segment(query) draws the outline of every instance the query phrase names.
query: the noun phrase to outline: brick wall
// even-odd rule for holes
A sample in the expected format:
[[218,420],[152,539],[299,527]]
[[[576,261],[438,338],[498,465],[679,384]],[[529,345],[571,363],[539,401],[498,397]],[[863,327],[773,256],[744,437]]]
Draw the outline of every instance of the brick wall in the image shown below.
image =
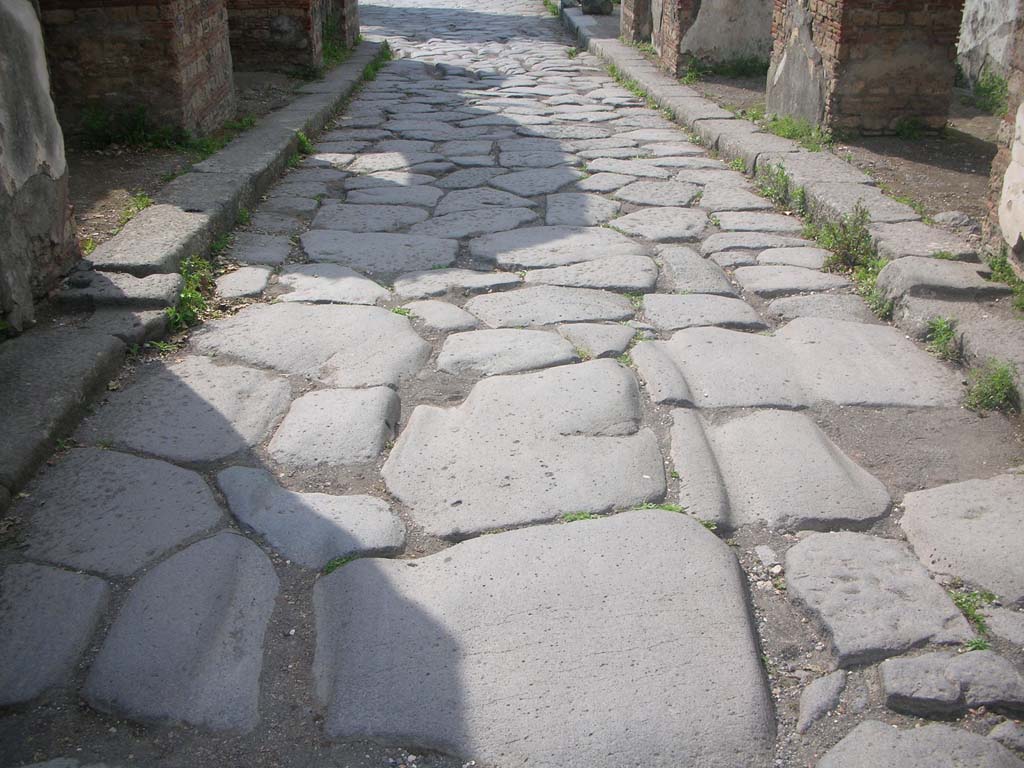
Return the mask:
[[325,19],[337,0],[227,0],[231,47],[236,67],[241,69],[270,70],[290,70],[321,67],[323,60],[323,34]]
[[360,27],[358,9],[358,0],[331,0],[331,8],[335,18],[337,19],[339,40],[347,47],[351,48],[355,46],[360,33]]
[[222,0],[41,0],[44,36],[58,114],[65,129],[75,129],[90,106],[111,113],[144,107],[150,119],[160,124],[170,124],[198,134],[211,131],[233,115],[234,103],[231,54],[227,36],[227,14]]
[[687,62],[681,51],[682,38],[692,25],[700,8],[700,0],[662,0],[659,7],[652,4],[653,29],[652,36],[652,43],[658,54],[659,63],[671,74],[678,77],[685,71]]
[[620,6],[620,34],[625,41],[631,43],[650,42],[652,33],[651,4],[650,0],[623,0]]

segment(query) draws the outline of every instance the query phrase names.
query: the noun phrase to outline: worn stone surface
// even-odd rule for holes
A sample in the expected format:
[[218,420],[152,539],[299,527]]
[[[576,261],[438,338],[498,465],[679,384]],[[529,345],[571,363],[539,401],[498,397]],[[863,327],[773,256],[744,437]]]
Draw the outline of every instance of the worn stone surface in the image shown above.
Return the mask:
[[286,382],[276,374],[235,365],[218,365],[203,356],[189,356],[178,362],[152,364],[145,368],[129,386],[110,395],[109,401],[84,423],[80,433],[83,438],[96,442],[107,441],[115,447],[129,449],[175,461],[198,462],[222,459],[254,446],[263,440],[274,420],[289,406],[290,390]]
[[932,573],[958,577],[996,593],[1006,603],[1024,606],[1024,560],[1019,556],[1024,549],[1024,474],[1005,474],[986,480],[971,480],[910,493],[903,498],[904,513],[900,524],[919,559]]
[[547,195],[546,201],[546,224],[551,225],[590,226],[602,224],[615,216],[621,207],[620,203],[592,193],[573,192]]
[[1019,647],[1024,648],[1024,612],[1003,608],[988,606],[984,612],[989,629],[996,635]]
[[658,277],[658,268],[654,261],[646,256],[625,254],[623,255],[598,258],[566,266],[528,271],[524,279],[527,284],[541,284],[585,288],[601,288],[615,291],[634,292],[643,292],[651,290],[655,287]]
[[465,309],[493,328],[504,327],[521,327],[561,323],[603,320],[624,320],[633,318],[634,310],[629,300],[622,296],[602,290],[548,286],[544,285],[499,293],[473,297],[465,304]]
[[743,266],[734,270],[734,276],[744,289],[765,298],[772,298],[802,292],[823,291],[848,287],[852,284],[843,276],[795,266]]
[[390,274],[450,265],[455,259],[458,247],[457,241],[418,235],[369,233],[365,234],[319,230],[312,230],[300,236],[303,248],[312,261],[340,263],[362,272],[373,274]]
[[776,213],[723,211],[716,214],[719,225],[723,231],[729,231],[774,232],[792,234],[801,232],[804,224],[797,218]]
[[836,708],[846,685],[846,672],[842,670],[837,670],[816,679],[806,686],[801,693],[797,726],[797,733],[806,733],[814,724],[830,711]]
[[280,301],[290,302],[363,304],[370,305],[385,302],[390,298],[390,294],[386,289],[348,267],[338,264],[326,264],[296,265],[285,267],[279,276],[278,284],[291,290],[279,297]]
[[374,187],[352,190],[346,196],[346,202],[351,204],[370,205],[423,206],[428,207],[434,206],[443,195],[442,190],[429,186]]
[[883,765],[898,765],[905,768],[958,768],[965,765],[974,768],[1020,768],[1024,763],[995,741],[959,728],[943,724],[930,724],[922,727],[901,730],[879,721],[867,721],[862,723],[834,747],[828,751],[818,764],[818,768],[876,768]]
[[224,532],[196,543],[153,568],[135,584],[105,640],[87,678],[82,694],[93,707],[144,721],[180,721],[215,730],[247,732],[258,724],[259,679],[262,667],[264,635],[279,585],[269,558],[254,543],[234,533]]
[[787,322],[798,317],[814,317],[826,319],[868,323],[877,323],[877,319],[867,306],[862,298],[854,294],[838,293],[819,293],[784,297],[773,300],[767,305],[767,313],[783,322]]
[[0,705],[7,706],[30,701],[51,687],[65,683],[107,605],[109,589],[102,579],[89,575],[71,573],[47,566],[28,563],[7,565],[0,576]]
[[226,299],[248,298],[258,296],[265,290],[273,271],[267,266],[248,266],[231,271],[217,278],[216,283],[217,294]]
[[675,409],[671,434],[673,464],[680,469],[680,502],[691,513],[730,531],[744,525],[762,523],[776,530],[824,530],[866,526],[886,514],[892,502],[883,484],[852,461],[807,417],[795,412],[764,410],[720,424],[708,424],[692,410]]
[[357,205],[332,202],[323,205],[315,217],[311,225],[314,230],[321,229],[340,230],[359,233],[388,232],[399,230],[427,219],[429,214],[420,208],[411,206],[381,205]]
[[763,251],[757,257],[758,264],[765,265],[786,265],[794,267],[800,267],[813,270],[820,270],[830,254],[826,249],[806,247],[790,247],[788,248],[770,248]]
[[876,284],[877,291],[887,300],[898,300],[906,296],[968,300],[995,298],[1012,294],[1012,289],[1007,285],[986,279],[991,274],[989,269],[981,265],[941,259],[910,256],[892,261],[880,271]]
[[270,368],[285,373],[310,376],[325,384],[346,387],[396,385],[401,378],[414,374],[429,357],[430,348],[413,330],[407,319],[382,308],[359,306],[324,306],[294,303],[250,306],[232,317],[210,322],[194,335],[194,347],[199,353],[214,356],[230,356],[256,366]]
[[456,239],[482,235],[495,232],[510,230],[537,219],[537,214],[527,208],[522,207],[492,208],[460,211],[432,218],[410,228],[410,233]]
[[464,331],[474,328],[480,323],[474,316],[457,306],[446,301],[434,300],[422,300],[406,304],[404,308],[410,311],[412,317],[428,330],[441,332]]
[[929,578],[926,572],[901,543],[856,533],[823,533],[810,536],[790,549],[786,556],[787,594],[823,625],[840,666],[844,667],[879,660],[928,643],[961,643],[973,636],[966,621],[940,586]]
[[665,488],[664,469],[653,433],[640,427],[639,389],[631,373],[611,360],[599,360],[525,375],[493,377],[477,384],[463,404],[450,410],[424,405],[416,409],[382,470],[390,492],[408,506],[417,522],[436,535],[458,539],[489,529],[553,519],[570,512],[586,511],[601,512],[661,497]]
[[128,576],[187,539],[215,526],[221,520],[221,512],[208,488],[199,475],[163,462],[95,448],[77,448],[31,483],[29,497],[15,508],[31,523],[25,542],[28,557],[113,576]]
[[583,175],[580,171],[569,168],[552,168],[548,169],[528,170],[504,174],[491,179],[489,185],[522,197],[527,197],[556,192],[571,183],[580,179]]
[[553,227],[533,227],[479,238],[470,242],[470,251],[473,256],[491,262],[504,269],[524,269],[562,266],[615,255],[646,254],[646,249],[619,233],[607,228],[595,227]]
[[55,297],[59,303],[74,308],[91,308],[99,306],[129,306],[142,309],[151,308],[160,309],[176,305],[183,286],[183,280],[180,274],[161,274],[138,277],[122,273],[90,271],[74,271],[64,282]]
[[[314,594],[318,642],[314,668],[318,697],[326,708],[326,732],[333,738],[369,738],[402,743],[431,743],[446,751],[508,765],[564,766],[567,742],[581,764],[604,767],[645,761],[652,752],[673,754],[673,761],[758,767],[769,766],[774,735],[769,702],[738,569],[728,548],[690,519],[663,511],[644,511],[597,520],[484,536],[418,561],[416,569],[383,560],[359,560],[318,581]],[[681,642],[694,663],[680,664],[676,649]],[[715,686],[706,686],[706,669],[720,670]],[[452,706],[422,707],[423,696]],[[392,704],[385,709],[375,705],[385,695]],[[518,608],[510,615],[508,602],[514,594]],[[502,632],[479,631],[501,623]],[[579,710],[581,695],[592,704]],[[396,625],[417,631],[394,632]],[[498,687],[510,697],[493,695]]]
[[1009,660],[991,651],[983,650],[956,655],[938,652],[910,658],[888,659],[879,666],[886,704],[890,709],[925,716],[948,715],[979,707],[1024,711],[1024,679]]
[[330,466],[353,464],[372,460],[378,456],[397,429],[400,412],[399,396],[389,387],[376,386],[363,389],[329,389],[310,392],[296,399],[268,445],[268,452],[275,461],[286,465],[305,468],[325,465]]
[[513,373],[575,362],[577,358],[571,343],[551,332],[513,329],[489,329],[452,334],[446,338],[437,359],[438,370],[454,374],[470,373],[484,376]]
[[731,184],[709,183],[704,186],[698,207],[711,212],[758,210],[772,210],[771,203],[753,192]]
[[700,246],[701,255],[709,255],[714,253],[738,250],[755,250],[759,252],[771,248],[794,247],[813,247],[814,243],[798,237],[775,233],[745,232],[719,232],[711,235],[703,239]]
[[959,237],[941,229],[929,226],[920,222],[887,223],[872,224],[869,228],[878,251],[879,256],[892,260],[910,256],[931,257],[938,253],[946,253],[957,259],[968,261],[977,261],[977,251],[973,246]]
[[663,269],[670,279],[673,289],[679,293],[711,294],[732,297],[736,297],[738,293],[721,268],[712,261],[704,259],[691,248],[683,246],[675,246],[662,249],[658,255]]
[[455,190],[447,193],[437,206],[434,214],[439,216],[461,211],[503,209],[518,207],[535,207],[536,203],[526,198],[501,190],[485,187]]
[[596,323],[573,323],[557,327],[558,332],[572,343],[577,351],[585,357],[597,358],[606,357],[616,357],[624,352],[636,333],[634,329],[628,325]]
[[698,239],[708,224],[707,214],[695,209],[665,206],[643,209],[612,220],[610,226],[623,232],[657,242],[687,241]]
[[335,558],[374,555],[391,555],[401,550],[405,537],[404,526],[385,501],[369,496],[337,496],[320,493],[297,493],[282,489],[267,470],[233,466],[217,474],[217,483],[224,495],[233,515],[244,525],[255,531],[285,557],[309,568],[319,569]]
[[689,205],[701,190],[697,185],[670,181],[638,181],[618,189],[614,194],[616,198],[639,205],[664,206],[676,207]]
[[746,303],[738,299],[706,294],[684,295],[658,294],[646,294],[643,299],[643,317],[659,330],[668,331],[700,326],[718,326],[746,330],[763,330],[768,328],[753,309]]
[[251,232],[241,232],[236,234],[230,252],[231,258],[244,264],[270,265],[274,266],[284,263],[291,251],[292,246],[288,237],[275,235],[268,235]]
[[1024,728],[1011,720],[1007,720],[993,728],[988,734],[989,738],[993,739],[1009,749],[1013,749],[1019,752],[1024,752]]
[[406,273],[395,279],[394,286],[395,294],[404,298],[422,298],[442,296],[450,291],[470,294],[517,286],[522,283],[522,278],[514,274],[485,272],[463,269],[437,269]]

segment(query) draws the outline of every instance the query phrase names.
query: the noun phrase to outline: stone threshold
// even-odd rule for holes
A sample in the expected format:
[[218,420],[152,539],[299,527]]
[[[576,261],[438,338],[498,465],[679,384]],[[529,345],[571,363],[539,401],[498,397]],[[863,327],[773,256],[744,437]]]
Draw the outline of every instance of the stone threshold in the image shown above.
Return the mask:
[[311,138],[320,133],[361,82],[364,68],[380,54],[381,43],[363,41],[348,60],[326,74],[325,79],[302,86],[293,102],[261,118],[256,125],[164,187],[155,197],[155,203],[138,214],[115,237],[99,246],[88,258],[96,272],[74,272],[71,307],[95,307],[95,313],[84,323],[40,326],[0,345],[0,387],[7,405],[0,410],[0,513],[53,450],[59,438],[72,433],[88,407],[120,370],[129,346],[163,336],[167,330],[166,312],[158,307],[173,303],[180,289],[179,264],[190,255],[206,253],[217,238],[235,229],[240,209],[251,208],[282,173],[298,147],[298,131]]

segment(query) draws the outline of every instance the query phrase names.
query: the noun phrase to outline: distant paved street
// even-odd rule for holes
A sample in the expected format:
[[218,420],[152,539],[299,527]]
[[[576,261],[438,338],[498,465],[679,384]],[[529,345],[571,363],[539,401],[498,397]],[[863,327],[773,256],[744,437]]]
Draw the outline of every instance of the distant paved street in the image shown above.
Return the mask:
[[[394,2],[360,7],[365,37],[389,39],[398,57],[361,91],[309,155],[274,187],[228,254],[241,268],[220,278],[221,297],[246,301],[196,329],[181,350],[141,358],[15,505],[19,543],[3,553],[0,653],[0,765],[23,765],[51,758],[112,766],[476,766],[549,768],[1024,765],[987,732],[1001,726],[1006,744],[1022,736],[989,712],[1024,711],[1024,524],[1024,464],[1005,420],[963,412],[961,375],[867,311],[845,278],[819,271],[827,253],[801,237],[801,221],[773,210],[748,181],[613,79],[594,56],[578,51],[538,0]],[[948,586],[994,591],[987,650],[954,655],[984,633],[951,600]],[[936,712],[961,721],[913,730]]]

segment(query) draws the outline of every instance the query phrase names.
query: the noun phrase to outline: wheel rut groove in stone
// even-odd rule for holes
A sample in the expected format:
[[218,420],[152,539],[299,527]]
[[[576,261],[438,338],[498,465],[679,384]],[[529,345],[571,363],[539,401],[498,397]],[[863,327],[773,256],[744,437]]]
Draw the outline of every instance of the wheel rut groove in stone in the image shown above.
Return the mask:
[[[774,731],[770,703],[747,610],[740,572],[729,549],[693,520],[672,512],[650,511],[482,537],[417,561],[415,569],[398,561],[360,560],[318,581],[314,591],[318,639],[314,673],[319,698],[326,708],[325,731],[335,738],[371,738],[414,743],[507,766],[564,766],[570,749],[573,764],[615,768],[628,764],[769,766]],[[713,685],[705,673],[709,666],[718,670]],[[439,706],[423,707],[425,697]]]

